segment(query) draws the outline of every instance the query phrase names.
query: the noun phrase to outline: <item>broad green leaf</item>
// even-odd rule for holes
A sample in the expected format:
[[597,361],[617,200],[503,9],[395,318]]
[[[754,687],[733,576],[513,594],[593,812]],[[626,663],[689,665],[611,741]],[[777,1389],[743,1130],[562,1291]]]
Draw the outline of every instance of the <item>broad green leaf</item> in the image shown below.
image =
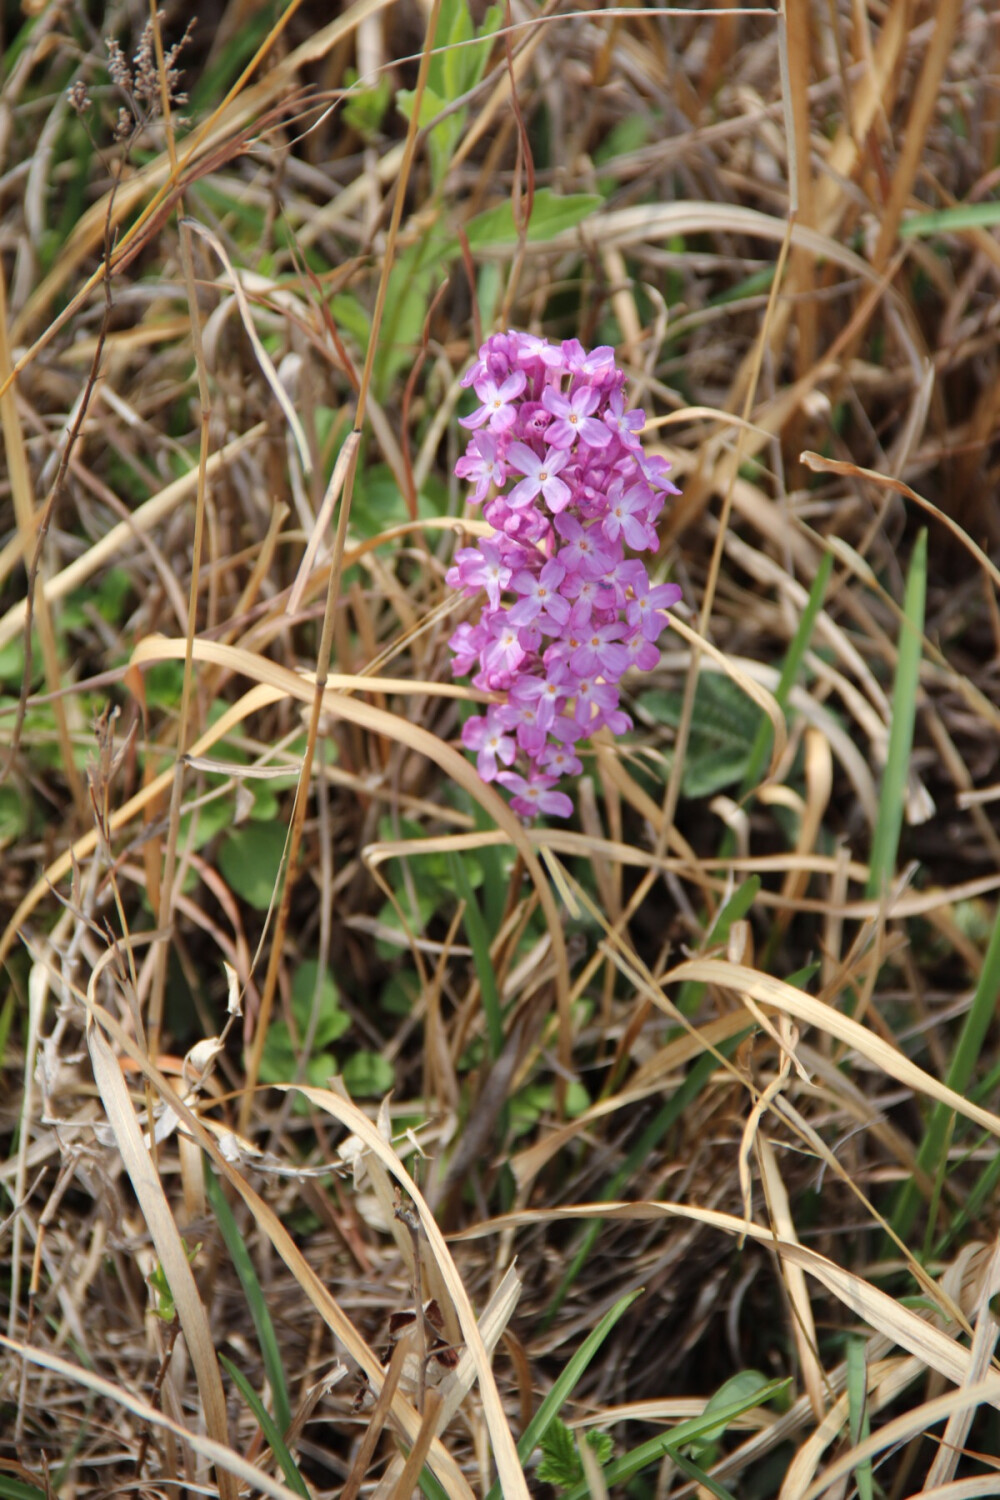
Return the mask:
[[320,1047],[344,1034],[350,1024],[350,1017],[339,1008],[339,994],[337,985],[329,969],[324,969],[317,998],[317,982],[319,975],[319,965],[316,959],[302,961],[294,973],[291,986],[291,1001],[293,1016],[301,1034],[305,1035],[312,1020],[314,1006],[318,1006],[318,1019],[315,1029],[315,1046]]
[[379,1053],[367,1050],[359,1050],[343,1064],[342,1074],[345,1085],[352,1097],[384,1097],[394,1087],[395,1077],[392,1065]]
[[[756,1397],[771,1384],[758,1370],[749,1369],[738,1373],[722,1384],[705,1405],[703,1418],[710,1418],[717,1413],[731,1411],[734,1404],[752,1403]],[[691,1453],[697,1460],[707,1451],[713,1449],[725,1432],[731,1418],[722,1417],[714,1426],[708,1426],[691,1445]]]
[[32,804],[27,792],[23,794],[10,785],[0,785],[0,846],[11,843],[27,831],[30,811]]
[[[741,781],[747,769],[758,730],[766,716],[729,678],[717,673],[706,672],[699,677],[682,781],[682,793],[688,800],[702,799]],[[679,693],[652,690],[641,695],[640,703],[645,712],[658,722],[677,727],[681,718],[682,698]]]
[[251,823],[228,833],[220,846],[218,854],[219,869],[233,891],[257,910],[267,910],[277,885],[287,831],[281,823],[262,824]]

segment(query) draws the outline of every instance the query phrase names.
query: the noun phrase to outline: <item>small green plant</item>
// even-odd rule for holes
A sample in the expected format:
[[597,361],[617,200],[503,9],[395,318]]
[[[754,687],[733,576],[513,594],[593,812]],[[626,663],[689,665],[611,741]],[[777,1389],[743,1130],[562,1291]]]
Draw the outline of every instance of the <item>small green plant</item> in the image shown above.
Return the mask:
[[[537,1478],[562,1490],[568,1490],[585,1479],[585,1473],[577,1439],[560,1418],[556,1417],[542,1438],[540,1444],[542,1456],[536,1471]],[[614,1443],[608,1434],[594,1430],[586,1433],[582,1439],[591,1450],[602,1468],[611,1460]]]

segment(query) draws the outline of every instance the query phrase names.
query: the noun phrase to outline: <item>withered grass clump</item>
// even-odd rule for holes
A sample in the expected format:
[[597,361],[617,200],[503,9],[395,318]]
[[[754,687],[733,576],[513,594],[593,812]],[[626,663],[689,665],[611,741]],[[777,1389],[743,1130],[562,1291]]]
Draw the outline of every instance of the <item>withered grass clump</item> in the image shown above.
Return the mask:
[[[998,160],[1000,33],[988,6],[942,1],[687,11],[361,0],[340,10],[252,2],[200,17],[124,4],[94,27],[81,10],[34,6],[0,23],[0,755],[0,956],[0,1496],[257,1489],[271,1495],[596,1496],[991,1496],[1000,1487],[997,1360],[1000,915]],[[682,493],[665,513],[650,579],[680,583],[684,600],[655,671],[630,683],[634,733],[589,746],[567,826],[525,828],[461,752],[460,726],[484,696],[451,679],[447,640],[471,607],[444,584],[455,549],[483,532],[453,475],[469,398],[459,382],[483,337],[501,327],[613,347]]]

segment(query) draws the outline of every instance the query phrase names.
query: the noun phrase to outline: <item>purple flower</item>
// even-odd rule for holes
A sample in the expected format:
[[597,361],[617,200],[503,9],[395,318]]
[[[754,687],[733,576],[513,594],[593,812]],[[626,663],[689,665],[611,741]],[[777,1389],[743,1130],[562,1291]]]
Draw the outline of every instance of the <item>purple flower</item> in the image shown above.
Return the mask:
[[485,717],[472,717],[462,727],[462,741],[467,748],[477,752],[477,768],[484,781],[491,781],[497,778],[499,762],[506,766],[511,765],[515,757],[516,747],[514,740],[505,734],[499,720],[499,709],[491,707]]
[[612,440],[612,434],[603,422],[593,418],[592,413],[599,407],[600,393],[591,386],[582,385],[568,399],[555,389],[547,388],[543,395],[543,406],[557,419],[546,428],[546,442],[557,448],[570,448],[579,438],[592,447],[605,448]]
[[526,476],[510,491],[509,504],[519,508],[528,504],[541,494],[553,512],[561,511],[569,501],[571,494],[569,487],[557,476],[569,461],[570,454],[549,448],[541,458],[523,442],[512,442],[506,458],[515,471]]
[[543,813],[564,817],[570,816],[573,810],[571,799],[565,794],[550,789],[555,786],[556,777],[549,775],[537,775],[529,781],[515,772],[502,772],[497,778],[503,786],[514,794],[511,804],[512,809],[522,816],[531,817]]
[[460,419],[460,424],[468,428],[479,428],[488,422],[493,433],[502,433],[516,421],[517,410],[513,403],[525,388],[526,378],[522,370],[509,375],[501,384],[487,376],[475,382],[475,390],[483,404],[468,417]]
[[482,587],[486,590],[490,606],[494,611],[500,607],[500,595],[511,580],[511,568],[505,564],[499,545],[487,539],[482,539],[479,548],[461,548],[455,555],[456,564],[446,575],[446,581],[450,587],[473,592]]
[[608,510],[602,522],[602,533],[608,541],[614,542],[622,535],[626,544],[635,550],[655,546],[655,533],[650,534],[650,528],[647,523],[647,514],[652,495],[649,487],[642,483],[631,486],[628,490],[623,492],[622,480],[618,479],[612,484],[608,494]]
[[607,681],[616,682],[629,665],[629,655],[625,647],[619,643],[625,628],[620,622],[600,625],[591,622],[580,644],[569,659],[570,670],[581,675],[601,674]]
[[632,597],[626,608],[627,622],[634,627],[639,627],[647,640],[655,641],[667,624],[662,613],[677,603],[681,596],[681,589],[676,584],[665,584],[651,587],[645,569],[637,560],[630,564],[630,588]]
[[462,743],[475,754],[479,773],[511,793],[511,808],[522,817],[571,815],[573,803],[556,787],[560,777],[581,774],[576,743],[603,728],[618,736],[632,727],[619,705],[619,680],[628,669],[648,670],[660,660],[656,642],[681,591],[673,584],[651,585],[641,561],[625,553],[656,551],[655,522],[667,495],[678,493],[666,477],[669,466],[659,455],[644,455],[638,437],[645,415],[625,409],[624,376],[607,346],[588,352],[575,338],[556,345],[533,335],[510,332],[488,338],[461,384],[474,387],[482,405],[462,422],[474,432],[455,472],[468,482],[494,534],[456,552],[446,583],[468,595],[486,592],[480,619],[457,627],[450,641],[455,676],[470,675],[475,686],[503,697],[463,726]]
[[640,446],[637,434],[645,424],[645,414],[640,408],[626,411],[623,394],[619,390],[610,397],[603,420],[610,433],[629,449],[638,450]]
[[561,548],[558,554],[559,559],[568,570],[577,571],[589,577],[602,577],[612,568],[614,560],[612,554],[602,543],[600,530],[595,526],[585,528],[572,515],[560,514],[556,519],[556,529],[567,545]]
[[476,490],[471,503],[481,503],[486,497],[492,484],[503,485],[506,477],[506,469],[499,457],[499,439],[489,431],[477,433],[464,456],[457,461],[455,471],[457,477],[472,479],[476,484]]
[[509,617],[514,624],[529,625],[544,611],[547,619],[558,627],[564,624],[570,612],[570,603],[558,590],[566,575],[566,568],[557,560],[549,560],[537,576],[528,569],[517,572],[510,581],[512,590],[521,596],[509,612]]

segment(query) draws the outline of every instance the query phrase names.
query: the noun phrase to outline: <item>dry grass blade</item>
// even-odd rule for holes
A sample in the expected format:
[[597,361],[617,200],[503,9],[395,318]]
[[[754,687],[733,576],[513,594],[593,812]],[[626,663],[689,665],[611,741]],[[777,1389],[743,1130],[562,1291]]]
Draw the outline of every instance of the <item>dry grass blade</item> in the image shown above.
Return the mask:
[[917,1066],[873,1032],[827,1005],[773,977],[745,967],[716,960],[696,959],[678,965],[665,976],[665,982],[680,983],[687,981],[718,985],[723,988],[746,994],[755,1000],[773,1007],[844,1042],[888,1076],[948,1106],[996,1136],[1000,1136],[1000,1117],[960,1096]]
[[[208,1320],[174,1216],[136,1118],[117,1059],[103,1033],[94,1009],[94,990],[102,965],[96,966],[88,990],[88,1043],[96,1082],[114,1136],[168,1282],[197,1377],[200,1398],[209,1435],[221,1448],[227,1440],[226,1406],[219,1369]],[[235,1500],[238,1492],[230,1471],[224,1467],[217,1473],[221,1500]],[[109,963],[114,956],[113,949],[108,952]]]
[[365,1146],[379,1159],[407,1193],[418,1214],[432,1254],[454,1306],[474,1365],[492,1443],[492,1450],[504,1496],[527,1498],[529,1493],[505,1412],[500,1399],[488,1353],[467,1293],[443,1236],[420,1191],[395,1152],[385,1142],[363,1112],[350,1101],[331,1091],[296,1085],[298,1089],[315,1104],[330,1114],[361,1139]]
[[[170,1087],[163,1075],[140,1053],[108,1012],[95,1004],[92,1011],[103,1030],[116,1041],[123,1054],[129,1057],[173,1110],[211,1160],[214,1168],[228,1181],[250,1209],[255,1223],[262,1229],[330,1330],[335,1334],[377,1392],[385,1379],[382,1365],[300,1250],[274,1210],[220,1151],[210,1132]],[[472,1500],[472,1492],[450,1454],[438,1443],[432,1445],[429,1462],[452,1500]],[[398,1390],[392,1400],[391,1412],[407,1442],[413,1442],[420,1427],[420,1417],[408,1399]]]
[[[597,1202],[566,1207],[508,1213],[452,1237],[457,1240],[473,1239],[514,1227],[571,1219],[598,1219],[646,1222],[663,1217],[685,1219],[721,1230],[736,1238],[744,1237],[772,1247],[789,1263],[801,1268],[835,1295],[852,1312],[955,1384],[964,1384],[970,1365],[970,1353],[959,1343],[861,1277],[801,1244],[781,1239],[771,1230],[744,1218],[678,1203],[647,1203]],[[975,1391],[972,1405],[984,1400],[1000,1409],[1000,1373],[995,1373],[967,1391]]]
[[[987,1002],[1000,936],[999,218],[1000,30],[976,0],[796,0],[795,6],[504,6],[460,0],[351,0],[339,7],[223,0],[207,27],[127,0],[110,7],[5,6],[0,34],[0,966],[0,1261],[11,1238],[0,1319],[34,1354],[2,1346],[0,1474],[39,1493],[238,1486],[405,1500],[415,1480],[453,1500],[553,1486],[568,1500],[632,1491],[694,1500],[699,1483],[663,1461],[664,1438],[764,1372],[799,1385],[785,1410],[764,1402],[687,1453],[717,1492],[759,1500],[994,1493],[998,1423],[994,1312],[1000,1053]],[[539,364],[508,438],[477,398],[476,350],[493,335],[491,378],[546,340],[565,398],[624,373],[617,439],[677,482],[640,557],[650,588],[679,584],[678,629],[638,643],[634,585],[611,580],[628,625],[605,659],[628,718],[576,745],[567,818],[513,816],[504,772],[530,770],[536,722],[501,675],[455,676],[481,602],[454,585],[506,518],[490,486],[514,439],[558,448]],[[618,449],[577,428],[563,453],[584,524],[599,529]],[[917,535],[929,527],[919,669],[897,676]],[[545,490],[520,518],[518,568],[536,569]],[[536,670],[559,688],[563,645],[535,617]],[[611,592],[571,568],[565,596],[611,616]],[[471,752],[483,714],[508,735]]]
[[[181,502],[193,496],[198,483],[198,471],[194,470],[172,482],[88,548],[63,570],[42,581],[41,590],[49,603],[62,599],[83,585],[111,561],[120,560],[128,544],[172,515]],[[262,423],[231,441],[209,456],[206,474],[210,480],[262,438],[267,425]],[[22,600],[10,607],[0,619],[0,649],[24,630],[27,614],[26,602]]]
[[224,266],[238,306],[243,326],[252,345],[260,367],[275,398],[293,434],[304,474],[308,477],[312,470],[312,462],[306,438],[299,418],[256,329],[246,293],[225,249],[216,235],[206,227],[190,217],[182,220],[182,226],[190,229],[208,243]]
[[97,1375],[84,1366],[75,1364],[50,1352],[0,1334],[0,1346],[6,1348],[20,1360],[59,1374],[70,1386],[87,1390],[108,1400],[112,1405],[132,1413],[143,1423],[166,1432],[187,1443],[216,1468],[220,1480],[219,1491],[238,1494],[235,1479],[277,1500],[301,1500],[301,1496],[248,1461],[246,1457],[223,1442],[189,1429],[131,1391]]
[[[556,961],[555,976],[560,1023],[560,1053],[568,1068],[570,1056],[570,1027],[567,960],[561,920],[545,875],[521,823],[495,791],[480,778],[464,756],[419,726],[398,715],[355,700],[331,688],[323,693],[324,711],[400,743],[433,761],[479,803],[519,852],[532,879],[545,915]],[[193,659],[227,667],[295,700],[311,704],[314,694],[309,681],[262,657],[235,647],[228,647],[197,639],[193,644]],[[164,640],[141,641],[133,657],[135,664],[183,655],[185,642]],[[371,687],[378,680],[369,678],[353,680],[351,687]]]

